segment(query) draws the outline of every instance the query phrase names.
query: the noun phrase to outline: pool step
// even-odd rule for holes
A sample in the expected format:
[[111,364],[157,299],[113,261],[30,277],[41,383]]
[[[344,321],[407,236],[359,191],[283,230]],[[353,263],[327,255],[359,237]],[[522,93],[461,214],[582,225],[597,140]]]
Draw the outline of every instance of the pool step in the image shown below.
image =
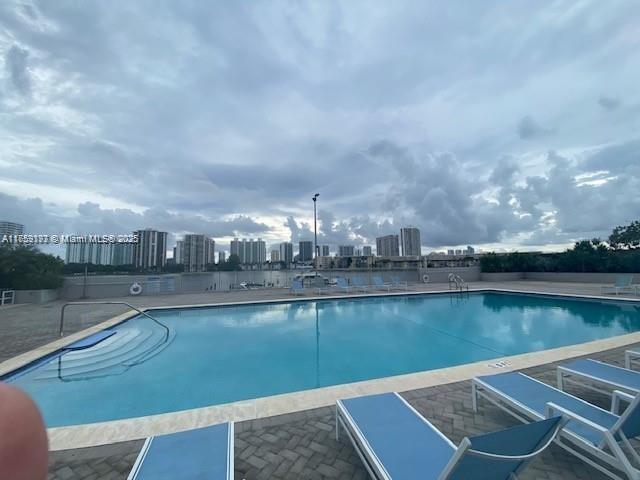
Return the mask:
[[40,370],[36,380],[48,380],[58,378],[64,380],[76,380],[89,377],[117,374],[122,373],[136,364],[158,353],[169,345],[175,336],[174,332],[170,330],[167,339],[167,332],[161,328],[152,329],[135,329],[120,331],[97,345],[83,350],[68,352],[44,366]]

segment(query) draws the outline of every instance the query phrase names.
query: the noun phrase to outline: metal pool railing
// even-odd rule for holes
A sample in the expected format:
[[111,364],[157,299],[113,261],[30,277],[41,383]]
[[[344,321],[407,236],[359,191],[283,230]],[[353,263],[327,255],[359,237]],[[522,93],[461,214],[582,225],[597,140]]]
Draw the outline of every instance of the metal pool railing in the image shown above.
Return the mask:
[[90,301],[88,302],[67,302],[62,306],[61,311],[59,326],[59,336],[62,337],[64,333],[64,316],[66,308],[71,305],[86,305],[107,304],[123,305],[128,307],[149,318],[156,323],[166,329],[167,337],[169,333],[169,330],[167,326],[163,324],[153,317],[144,311],[139,308],[132,305],[126,302],[116,301]]

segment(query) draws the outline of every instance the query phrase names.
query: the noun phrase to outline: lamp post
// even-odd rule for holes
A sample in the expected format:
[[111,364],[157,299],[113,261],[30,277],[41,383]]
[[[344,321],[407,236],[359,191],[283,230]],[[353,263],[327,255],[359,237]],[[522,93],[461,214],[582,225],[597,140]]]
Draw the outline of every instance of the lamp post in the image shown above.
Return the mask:
[[314,208],[314,264],[315,276],[317,276],[317,259],[318,255],[317,236],[317,213],[316,206],[317,198],[319,197],[319,193],[317,193],[312,197]]

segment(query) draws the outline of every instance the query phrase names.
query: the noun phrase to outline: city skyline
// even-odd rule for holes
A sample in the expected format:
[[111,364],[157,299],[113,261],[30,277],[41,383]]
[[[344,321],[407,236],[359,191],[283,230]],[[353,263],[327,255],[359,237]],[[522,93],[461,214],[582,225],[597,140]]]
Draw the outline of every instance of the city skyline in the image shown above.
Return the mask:
[[[514,5],[493,1],[464,5],[409,2],[371,6],[366,3],[295,5],[221,3],[214,8],[173,3],[161,5],[152,20],[143,4],[8,2],[0,4],[0,102],[6,121],[0,122],[1,150],[0,213],[38,233],[126,233],[145,225],[168,232],[170,244],[187,233],[203,231],[226,244],[235,236],[261,237],[269,244],[313,238],[312,195],[318,191],[318,245],[365,245],[410,223],[421,230],[423,247],[434,249],[459,248],[469,242],[485,250],[561,250],[580,238],[606,237],[614,226],[630,223],[640,209],[637,116],[640,94],[635,86],[640,67],[635,58],[640,42],[636,34],[640,6],[632,2],[533,3]],[[79,39],[92,35],[91,56]],[[87,30],[95,18],[102,18],[98,29]]]

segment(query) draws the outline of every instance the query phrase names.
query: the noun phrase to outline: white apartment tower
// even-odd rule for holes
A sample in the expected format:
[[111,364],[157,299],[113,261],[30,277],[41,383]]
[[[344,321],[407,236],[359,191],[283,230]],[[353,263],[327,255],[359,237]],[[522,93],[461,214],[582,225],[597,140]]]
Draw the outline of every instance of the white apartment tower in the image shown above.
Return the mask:
[[186,272],[199,272],[206,271],[206,266],[215,262],[215,241],[203,234],[187,234],[184,238],[181,257],[182,263]]
[[402,248],[402,256],[421,256],[421,243],[420,232],[418,228],[411,226],[407,227],[401,228],[400,233],[400,241]]
[[167,232],[162,232],[151,229],[136,230],[133,234],[138,236],[138,243],[134,244],[133,253],[133,262],[134,266],[143,269],[160,269],[166,265]]

